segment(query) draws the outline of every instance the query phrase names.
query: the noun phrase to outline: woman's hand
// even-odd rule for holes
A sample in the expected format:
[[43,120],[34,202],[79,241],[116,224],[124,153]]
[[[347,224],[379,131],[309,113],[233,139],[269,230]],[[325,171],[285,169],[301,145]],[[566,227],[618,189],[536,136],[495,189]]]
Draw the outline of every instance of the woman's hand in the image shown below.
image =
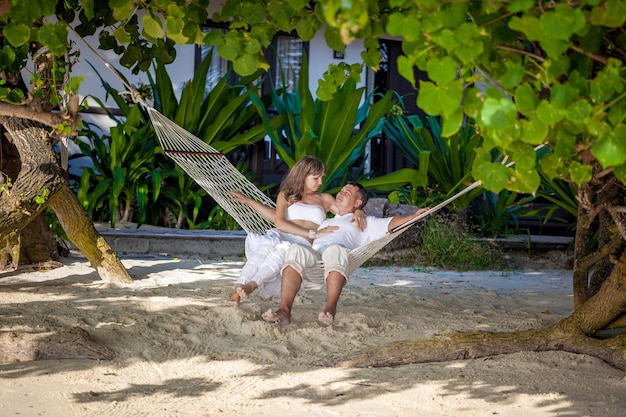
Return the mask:
[[364,231],[366,224],[364,211],[360,209],[358,209],[353,213],[353,218],[351,222],[356,222],[358,227],[360,231]]
[[247,204],[250,200],[250,198],[246,196],[242,193],[239,191],[229,191],[227,194],[232,198],[239,202],[243,204]]
[[315,234],[315,239],[319,238],[323,236],[328,235],[333,233],[339,229],[339,226],[327,226],[317,230]]

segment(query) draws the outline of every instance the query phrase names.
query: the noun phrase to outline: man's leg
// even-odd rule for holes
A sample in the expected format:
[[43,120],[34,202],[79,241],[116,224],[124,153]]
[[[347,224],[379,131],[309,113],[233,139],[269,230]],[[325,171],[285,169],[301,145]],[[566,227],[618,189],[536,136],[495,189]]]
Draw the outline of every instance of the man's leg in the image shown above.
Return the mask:
[[275,313],[279,320],[280,324],[291,324],[291,312],[295,298],[302,284],[302,277],[292,266],[286,266],[283,270],[281,276],[281,295],[279,307]]
[[346,283],[346,279],[343,275],[336,271],[331,271],[326,279],[327,294],[327,298],[325,306],[322,312],[329,314],[334,319],[336,314],[337,306],[342,290]]
[[345,274],[349,259],[349,250],[341,245],[332,245],[324,249],[322,254],[322,258],[324,262],[325,273],[326,279],[327,297],[323,312],[319,314],[318,319],[322,324],[328,325],[333,324],[337,309],[338,302],[343,288],[347,282],[347,278]]
[[296,244],[292,244],[289,248],[287,253],[285,266],[281,269],[281,295],[279,307],[274,313],[270,310],[261,316],[265,321],[283,324],[291,324],[291,313],[294,300],[300,289],[303,281],[304,269],[316,264],[319,254],[310,248]]

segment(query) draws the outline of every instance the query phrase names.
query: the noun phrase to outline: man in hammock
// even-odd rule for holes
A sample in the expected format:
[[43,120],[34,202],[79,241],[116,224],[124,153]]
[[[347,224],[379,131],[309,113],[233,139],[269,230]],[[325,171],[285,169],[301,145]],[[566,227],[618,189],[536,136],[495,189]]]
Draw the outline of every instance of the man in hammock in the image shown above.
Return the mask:
[[[388,218],[366,217],[366,228],[361,232],[352,220],[353,213],[367,203],[368,193],[363,186],[357,183],[349,183],[336,195],[336,204],[339,210],[335,217],[323,221],[320,227],[339,226],[337,231],[315,239],[312,247],[295,244],[291,245],[287,253],[286,262],[281,271],[281,295],[279,308],[275,311],[269,310],[261,315],[265,321],[285,325],[290,324],[293,302],[304,280],[319,283],[325,283],[327,288],[327,300],[323,310],[318,317],[320,324],[329,326],[334,322],[339,298],[348,278],[346,273],[349,259],[349,251],[385,235],[388,232],[425,212],[427,208],[419,209],[413,214]],[[321,259],[324,263],[324,273],[320,280],[313,274],[307,274]]]

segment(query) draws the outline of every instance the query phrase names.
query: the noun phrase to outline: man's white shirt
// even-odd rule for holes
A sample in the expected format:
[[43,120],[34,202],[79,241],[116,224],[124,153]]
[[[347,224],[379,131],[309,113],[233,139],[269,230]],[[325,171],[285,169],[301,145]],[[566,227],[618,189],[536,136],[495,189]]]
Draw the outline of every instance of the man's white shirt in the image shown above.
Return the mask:
[[338,244],[350,249],[354,249],[380,237],[384,236],[388,231],[388,226],[392,219],[391,217],[385,218],[381,218],[373,216],[367,216],[365,219],[366,225],[365,230],[361,232],[358,227],[356,222],[352,222],[353,216],[352,212],[345,215],[337,215],[333,218],[325,219],[320,226],[319,229],[329,226],[339,226],[338,230],[334,232],[316,239],[313,244],[313,249],[318,250],[333,244]]

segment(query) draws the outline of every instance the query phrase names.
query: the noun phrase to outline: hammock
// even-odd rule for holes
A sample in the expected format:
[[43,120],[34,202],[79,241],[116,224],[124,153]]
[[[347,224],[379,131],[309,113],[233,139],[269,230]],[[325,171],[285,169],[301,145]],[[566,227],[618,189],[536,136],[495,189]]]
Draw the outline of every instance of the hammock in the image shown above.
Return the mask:
[[[211,146],[177,124],[146,103],[135,90],[131,88],[113,67],[98,54],[96,50],[68,25],[68,27],[91,51],[122,83],[126,87],[134,102],[140,104],[148,113],[164,154],[171,158],[193,179],[248,233],[263,233],[274,226],[248,205],[240,203],[227,194],[231,191],[240,191],[249,197],[270,207],[275,208],[275,203],[246,178],[224,155]],[[346,272],[348,276],[390,242],[418,221],[436,212],[451,202],[472,190],[482,185],[481,181],[476,181],[463,190],[439,204],[396,228],[382,237],[350,251],[348,268]],[[321,276],[323,272],[323,265],[320,261],[315,271],[307,271],[309,276]]]
[[[229,213],[242,228],[249,233],[253,232],[262,233],[274,226],[262,217],[250,206],[240,203],[227,194],[231,191],[239,191],[267,206],[275,207],[274,202],[263,193],[233,166],[226,156],[175,123],[147,104],[142,103],[150,117],[164,154],[171,158],[213,198],[223,209]],[[384,236],[350,251],[347,275],[349,275],[390,242],[418,221],[434,213],[461,196],[482,185],[481,181],[476,181],[455,195],[398,227]],[[318,276],[323,273],[323,265],[320,261],[317,271],[306,271],[309,275]]]

